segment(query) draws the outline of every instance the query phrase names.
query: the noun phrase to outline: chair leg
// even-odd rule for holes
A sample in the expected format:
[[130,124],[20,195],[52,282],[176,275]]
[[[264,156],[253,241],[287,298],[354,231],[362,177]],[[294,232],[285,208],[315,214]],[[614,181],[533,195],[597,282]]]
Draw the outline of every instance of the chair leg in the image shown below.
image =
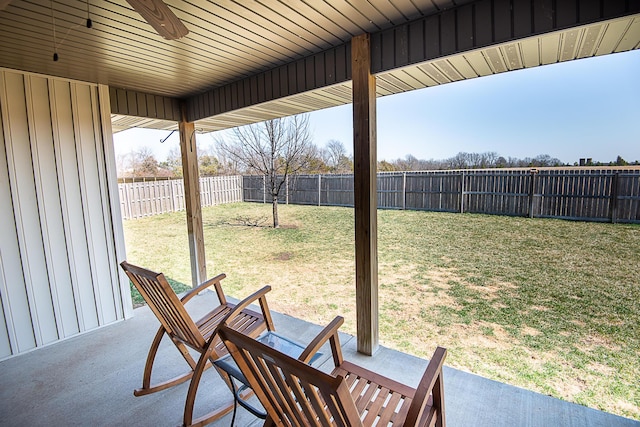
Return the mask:
[[154,363],[161,341],[165,334],[165,330],[161,325],[155,336],[149,351],[144,370],[142,387],[134,390],[134,396],[142,396],[164,390],[187,381],[193,376],[193,370],[197,364],[190,355],[185,347],[182,343],[174,342],[183,356],[189,365],[191,370],[168,380],[151,385],[151,377]]
[[[193,411],[197,392],[202,375],[205,370],[212,365],[209,358],[217,358],[214,351],[213,339],[207,345],[202,353],[194,370],[185,402],[185,409],[183,417],[183,427],[198,427],[206,425],[213,421],[218,419],[232,411],[234,407],[234,399],[226,405],[194,420],[193,417]],[[229,378],[224,375],[222,377],[228,385]]]

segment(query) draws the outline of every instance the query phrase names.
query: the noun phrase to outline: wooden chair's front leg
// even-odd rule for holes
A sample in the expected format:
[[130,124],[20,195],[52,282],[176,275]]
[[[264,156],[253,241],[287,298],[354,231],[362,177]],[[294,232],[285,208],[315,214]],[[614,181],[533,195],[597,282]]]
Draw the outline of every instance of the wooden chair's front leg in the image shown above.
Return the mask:
[[[153,365],[161,342],[166,332],[163,326],[161,326],[155,336],[149,351],[146,362],[143,375],[143,384],[141,388],[134,390],[134,396],[141,396],[161,391],[182,383],[190,379],[193,373],[196,363],[187,351],[183,344],[179,343],[175,343],[178,347],[191,369],[189,372],[175,377],[171,379],[151,385],[151,378],[153,369]],[[185,357],[185,352],[187,352]]]
[[165,330],[163,326],[160,326],[153,340],[147,357],[143,374],[143,381],[142,388],[134,390],[134,396],[139,396],[149,394],[160,390],[155,390],[151,386],[151,377],[153,366],[158,349],[161,341],[165,333]]
[[201,380],[203,372],[210,366],[210,361],[219,357],[215,352],[215,333],[207,343],[202,353],[194,370],[185,402],[185,409],[183,417],[183,427],[198,427],[203,426],[227,414],[233,410],[233,400],[226,406],[224,406],[194,420],[193,415],[194,406],[199,384]]

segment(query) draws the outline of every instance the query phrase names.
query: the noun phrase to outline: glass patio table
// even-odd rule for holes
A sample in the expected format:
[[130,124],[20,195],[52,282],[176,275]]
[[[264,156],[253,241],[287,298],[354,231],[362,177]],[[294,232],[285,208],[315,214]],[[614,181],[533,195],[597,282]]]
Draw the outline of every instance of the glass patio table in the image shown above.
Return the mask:
[[[214,364],[228,375],[233,390],[234,398],[234,409],[231,426],[235,425],[234,424],[237,406],[238,403],[254,415],[264,420],[267,414],[263,410],[256,408],[244,400],[240,397],[243,392],[251,388],[246,378],[240,370],[232,356],[228,354],[213,362]],[[269,331],[259,336],[256,340],[277,350],[289,356],[297,359],[302,353],[305,347],[295,342],[290,339],[272,331]],[[322,353],[316,352],[308,363],[311,365],[321,357]],[[241,386],[236,389],[234,379],[240,382]]]

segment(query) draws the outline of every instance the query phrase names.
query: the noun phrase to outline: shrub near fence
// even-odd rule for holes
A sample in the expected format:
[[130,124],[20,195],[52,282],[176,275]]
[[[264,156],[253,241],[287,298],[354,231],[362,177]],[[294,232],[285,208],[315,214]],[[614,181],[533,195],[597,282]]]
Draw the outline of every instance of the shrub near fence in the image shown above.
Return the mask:
[[[402,209],[453,212],[466,212],[546,218],[556,218],[582,220],[640,223],[640,167],[619,168],[560,168],[468,170],[380,173],[377,178],[378,198],[378,207],[385,209]],[[289,178],[283,192],[279,197],[279,202],[284,203],[326,206],[353,206],[353,175],[304,175]],[[264,178],[260,176],[244,176],[243,181],[244,201],[259,202],[270,202],[265,193]]]
[[[166,180],[126,183],[118,184],[122,217],[126,219],[131,219],[171,212],[185,210],[184,185],[183,179]],[[206,177],[200,178],[201,206],[211,206],[225,203],[242,202],[242,176],[219,176],[217,177]]]

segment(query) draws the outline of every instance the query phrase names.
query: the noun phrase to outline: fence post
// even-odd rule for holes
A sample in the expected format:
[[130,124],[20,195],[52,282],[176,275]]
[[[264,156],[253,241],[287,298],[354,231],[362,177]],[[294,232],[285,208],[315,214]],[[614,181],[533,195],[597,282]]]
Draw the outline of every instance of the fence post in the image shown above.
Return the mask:
[[406,210],[406,182],[407,176],[406,172],[403,172],[403,178],[402,195],[403,199],[402,200],[402,210]]
[[321,174],[318,174],[318,206],[321,206]]
[[131,202],[131,195],[130,193],[134,190],[132,189],[133,185],[130,186],[125,188],[126,199],[126,203],[127,213],[128,219],[133,219],[132,209]]
[[464,213],[464,205],[465,185],[465,172],[461,170],[461,177],[460,196],[460,213]]
[[266,175],[263,175],[263,203],[266,204]]
[[612,178],[611,200],[610,201],[610,216],[612,224],[617,222],[617,216],[619,185],[619,172],[616,172]]
[[530,187],[529,192],[529,218],[534,218],[534,209],[535,187],[535,181],[538,171],[537,169],[531,169],[530,173],[531,175]]

